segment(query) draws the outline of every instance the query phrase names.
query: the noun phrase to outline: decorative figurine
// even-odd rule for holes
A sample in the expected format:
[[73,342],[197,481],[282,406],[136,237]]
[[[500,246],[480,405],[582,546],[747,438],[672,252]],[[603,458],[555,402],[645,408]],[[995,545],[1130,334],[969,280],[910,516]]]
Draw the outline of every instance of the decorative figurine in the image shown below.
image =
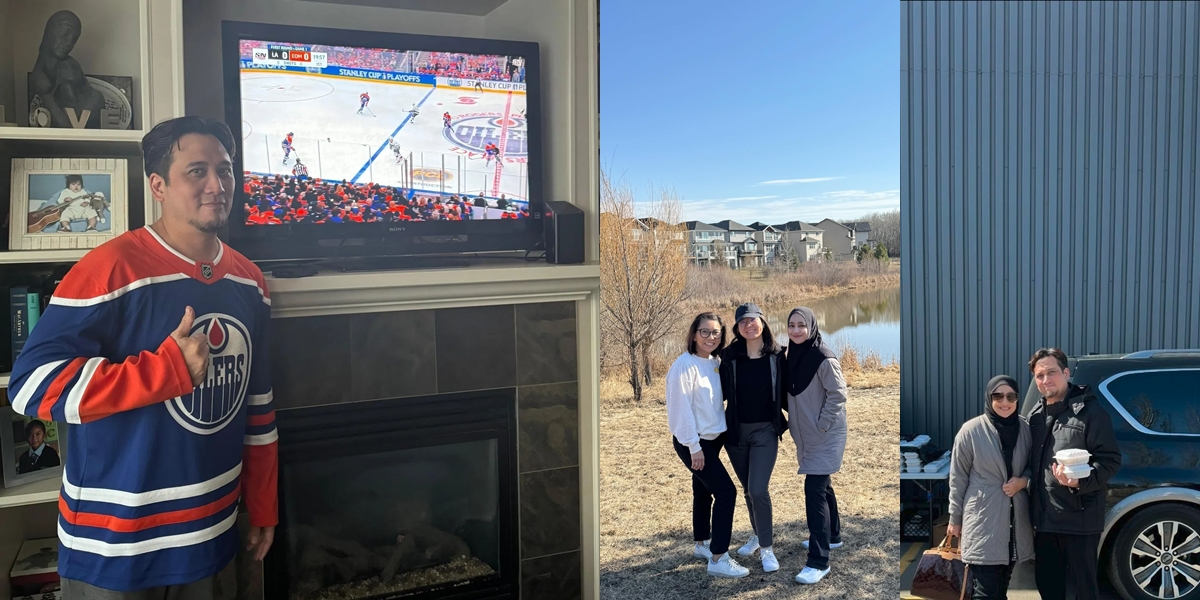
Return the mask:
[[40,46],[38,57],[30,77],[30,92],[32,96],[29,114],[30,127],[100,128],[101,112],[105,107],[105,100],[102,94],[91,85],[78,62],[69,55],[81,35],[81,22],[76,14],[67,9],[54,13],[48,20]]

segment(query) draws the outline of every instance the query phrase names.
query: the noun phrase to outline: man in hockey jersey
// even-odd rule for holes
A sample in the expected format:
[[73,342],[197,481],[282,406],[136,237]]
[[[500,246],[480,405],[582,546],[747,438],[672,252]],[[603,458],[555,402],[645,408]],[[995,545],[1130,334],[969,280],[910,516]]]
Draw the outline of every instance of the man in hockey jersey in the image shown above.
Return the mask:
[[13,369],[7,395],[16,412],[60,423],[72,451],[66,455],[59,501],[59,574],[67,600],[168,598],[183,600],[214,598],[213,577],[232,560],[239,546],[238,511],[240,498],[249,516],[248,551],[261,560],[272,544],[277,517],[277,443],[267,349],[270,303],[262,271],[216,237],[227,221],[232,201],[234,138],[226,125],[200,117],[184,117],[157,124],[142,140],[145,170],[153,197],[161,205],[161,217],[151,225],[125,233],[86,254],[63,279],[40,320],[49,324],[34,329]]
[[358,114],[362,114],[363,110],[367,107],[370,101],[370,97],[368,92],[363,92],[360,96],[360,107],[357,112]]

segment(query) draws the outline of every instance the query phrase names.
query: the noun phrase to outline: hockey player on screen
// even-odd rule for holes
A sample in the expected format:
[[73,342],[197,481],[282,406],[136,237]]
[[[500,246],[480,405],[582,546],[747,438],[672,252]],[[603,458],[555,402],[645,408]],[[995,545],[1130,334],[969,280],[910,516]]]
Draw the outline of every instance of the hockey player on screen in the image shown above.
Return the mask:
[[360,107],[357,112],[357,114],[362,114],[363,110],[367,107],[370,101],[370,96],[368,92],[363,92],[360,96]]
[[445,112],[443,115],[444,129],[452,129],[451,124],[451,116],[449,112]]
[[500,163],[499,156],[499,149],[497,145],[489,142],[489,143],[485,145],[485,165],[490,166],[491,159],[496,159],[498,164]]
[[415,120],[419,114],[419,110],[415,102],[412,106],[408,111],[410,114],[410,120],[415,123]]
[[388,148],[392,151],[397,163],[398,164],[402,162],[401,148],[399,144],[395,142],[393,137],[389,137],[388,142]]
[[293,143],[293,133],[289,132],[286,137],[282,142],[282,147],[285,153],[282,163],[286,165],[289,159],[290,155],[294,150]]
[[475,91],[481,93],[484,91],[480,81],[476,79],[475,86]]

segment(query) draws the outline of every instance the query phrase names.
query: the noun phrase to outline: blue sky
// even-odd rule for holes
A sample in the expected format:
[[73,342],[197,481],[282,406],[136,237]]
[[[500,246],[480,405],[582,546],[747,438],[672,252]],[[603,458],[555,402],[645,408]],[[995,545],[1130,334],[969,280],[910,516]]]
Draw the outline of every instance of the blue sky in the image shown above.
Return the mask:
[[601,166],[616,180],[627,182],[641,195],[652,186],[673,188],[683,200],[683,217],[688,220],[780,223],[791,220],[851,219],[869,212],[899,209],[899,2],[892,0],[761,0],[737,2],[706,0],[600,0],[600,92]]

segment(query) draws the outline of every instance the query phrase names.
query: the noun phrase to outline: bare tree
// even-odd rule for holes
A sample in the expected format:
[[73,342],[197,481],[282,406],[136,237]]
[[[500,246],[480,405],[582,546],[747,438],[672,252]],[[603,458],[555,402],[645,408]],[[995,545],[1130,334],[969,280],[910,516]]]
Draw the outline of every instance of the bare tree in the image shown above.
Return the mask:
[[870,223],[871,229],[870,237],[872,242],[885,246],[888,250],[890,256],[899,256],[900,242],[900,212],[897,210],[888,212],[875,212],[856,219],[856,221],[865,221]]
[[672,190],[651,191],[651,201],[636,204],[644,216],[639,219],[635,207],[635,195],[628,184],[612,182],[607,173],[602,172],[600,240],[601,244],[601,292],[602,318],[607,328],[606,341],[621,344],[629,370],[629,381],[636,401],[641,401],[643,385],[653,382],[646,353],[653,344],[677,329],[679,305],[686,297],[686,268],[689,261],[685,227],[680,221],[680,200]]

